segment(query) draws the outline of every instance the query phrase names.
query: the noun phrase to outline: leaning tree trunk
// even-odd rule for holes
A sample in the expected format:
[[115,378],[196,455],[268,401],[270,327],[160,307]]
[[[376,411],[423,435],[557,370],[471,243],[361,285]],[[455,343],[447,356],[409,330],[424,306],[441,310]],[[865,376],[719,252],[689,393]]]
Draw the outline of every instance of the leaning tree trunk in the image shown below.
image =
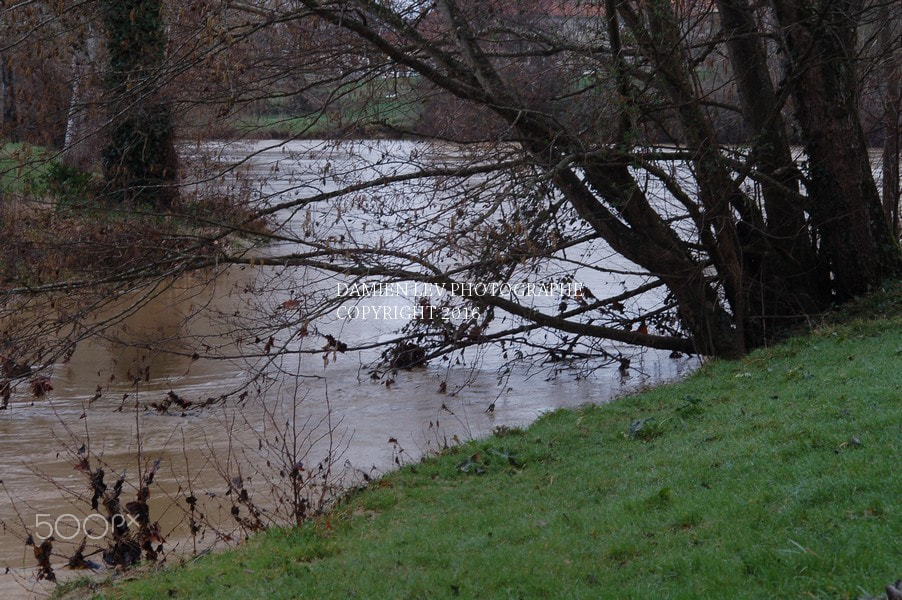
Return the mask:
[[776,316],[812,314],[823,310],[829,302],[829,284],[825,273],[818,263],[815,249],[799,197],[799,174],[792,156],[782,111],[783,103],[778,96],[771,77],[766,48],[759,35],[759,28],[750,0],[717,0],[721,24],[743,112],[743,117],[753,135],[751,142],[753,163],[768,179],[760,184],[766,215],[766,242],[757,261],[760,272],[754,276],[761,282],[760,297],[748,299],[750,306],[758,308],[760,322],[769,332],[783,325],[774,321]]
[[782,28],[789,60],[788,72],[797,116],[809,161],[809,189],[815,226],[821,241],[821,250],[829,263],[835,296],[841,300],[866,292],[900,270],[900,252],[886,219],[871,168],[867,144],[859,116],[858,82],[855,71],[855,45],[859,2],[850,0],[774,0],[777,18]]
[[110,194],[118,200],[165,210],[171,207],[178,198],[178,164],[174,141],[171,106],[161,89],[166,45],[162,21],[160,0],[102,0],[101,9],[106,32],[109,61],[105,82],[111,112],[108,144],[103,152],[104,173]]
[[[746,351],[741,325],[736,327],[704,276],[704,266],[693,258],[685,243],[656,213],[622,158],[583,161],[584,182],[570,169],[554,165],[561,155],[578,152],[579,144],[560,131],[553,122],[540,115],[526,111],[515,91],[505,83],[481,48],[453,0],[441,0],[439,6],[452,31],[465,62],[495,111],[514,127],[536,160],[554,174],[553,180],[575,210],[614,250],[651,272],[658,273],[676,298],[681,320],[692,336],[698,353],[737,358]],[[713,206],[717,199],[710,199],[707,223],[723,225],[717,235],[724,245],[712,244],[717,252],[716,262],[726,272],[731,294],[739,288],[738,258],[735,254],[731,225],[725,218],[726,206]],[[616,209],[629,226],[624,225],[599,199]]]
[[[739,354],[759,344],[760,334],[749,328],[747,295],[750,289],[757,287],[747,266],[746,247],[748,243],[748,232],[763,229],[763,218],[732,178],[716,139],[716,133],[710,119],[702,108],[700,95],[694,86],[689,67],[691,60],[683,41],[672,6],[667,0],[654,0],[643,5],[640,13],[621,5],[625,21],[636,38],[638,46],[651,63],[657,76],[655,82],[660,89],[671,101],[674,107],[673,112],[681,128],[684,143],[692,156],[689,162],[698,185],[699,215],[696,224],[702,242],[723,284],[726,298],[732,312],[735,327],[730,333]],[[743,222],[755,225],[741,232],[734,216],[734,211],[741,215]]]

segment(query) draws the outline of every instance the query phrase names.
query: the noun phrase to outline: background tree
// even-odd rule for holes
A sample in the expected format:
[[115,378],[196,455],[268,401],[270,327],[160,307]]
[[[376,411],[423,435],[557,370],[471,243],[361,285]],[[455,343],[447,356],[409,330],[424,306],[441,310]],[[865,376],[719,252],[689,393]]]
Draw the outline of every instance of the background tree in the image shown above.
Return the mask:
[[157,0],[103,1],[99,5],[107,37],[107,50],[109,65],[105,80],[111,114],[109,132],[110,142],[103,152],[104,173],[110,193],[128,201],[148,204],[161,209],[171,208],[178,196],[178,161],[175,149],[171,108],[161,89],[160,73],[166,54],[166,43],[162,18],[162,3]]
[[17,135],[15,131],[15,124],[17,120],[16,109],[16,102],[15,81],[10,59],[4,55],[0,61],[0,98],[2,98],[2,118],[3,128],[9,138],[13,141],[17,141]]
[[95,23],[89,22],[73,29],[74,40],[72,45],[71,72],[71,90],[63,149],[62,164],[67,167],[89,171],[99,162],[100,156],[99,148],[103,145],[103,138],[107,131],[104,125],[102,96],[100,90],[102,66],[101,61],[101,40]]

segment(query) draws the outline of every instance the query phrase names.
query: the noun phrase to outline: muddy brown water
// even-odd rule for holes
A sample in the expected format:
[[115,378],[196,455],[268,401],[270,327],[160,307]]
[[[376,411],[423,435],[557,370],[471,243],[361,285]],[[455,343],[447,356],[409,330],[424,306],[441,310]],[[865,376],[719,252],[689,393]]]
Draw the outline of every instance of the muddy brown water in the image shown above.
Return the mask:
[[[40,522],[91,515],[84,473],[73,468],[78,459],[68,452],[86,441],[91,454],[102,455],[110,473],[127,471],[126,500],[134,499],[136,475],[142,467],[161,459],[150,503],[152,519],[159,521],[168,546],[187,552],[212,544],[216,536],[209,529],[202,540],[190,540],[185,523],[184,501],[189,480],[196,496],[204,498],[208,518],[227,526],[232,522],[223,496],[228,486],[215,465],[240,454],[262,466],[268,458],[258,450],[294,412],[296,422],[305,425],[300,440],[305,465],[312,467],[328,455],[330,441],[337,471],[346,483],[387,470],[457,441],[487,435],[495,428],[526,425],[548,410],[604,402],[638,388],[678,378],[696,367],[696,359],[670,359],[667,352],[635,351],[627,377],[611,365],[579,379],[565,374],[550,378],[548,365],[519,366],[503,378],[498,373],[504,362],[497,354],[466,351],[462,363],[439,361],[424,368],[398,372],[390,386],[368,377],[374,352],[330,354],[289,355],[286,359],[265,365],[265,387],[252,386],[244,402],[232,400],[203,409],[171,410],[163,415],[145,406],[163,401],[170,391],[195,403],[239,388],[270,355],[247,358],[193,359],[192,354],[198,347],[214,347],[221,355],[238,356],[243,348],[230,333],[227,315],[271,319],[299,281],[277,287],[264,285],[285,274],[248,268],[196,275],[177,280],[103,337],[82,342],[68,363],[56,365],[51,375],[53,389],[45,399],[30,401],[20,392],[10,410],[0,411],[0,477],[8,493],[0,493],[0,563],[13,569],[0,577],[0,597],[39,594],[48,588],[34,583],[34,556],[19,536],[23,524],[32,529]],[[230,149],[232,159],[252,150],[260,150],[249,163],[251,176],[265,182],[265,195],[298,184],[292,172],[323,158],[314,142],[298,142],[288,149],[267,143]],[[347,342],[382,339],[398,328],[398,321],[359,319],[333,323],[333,332]],[[317,349],[324,340],[313,336],[292,342],[291,349]],[[374,306],[402,305],[404,298],[370,298],[363,301]],[[617,289],[621,282],[593,281],[598,294]],[[71,535],[70,518],[59,522],[64,536]],[[325,277],[315,285],[336,286],[336,281]],[[386,152],[376,142],[364,152]],[[267,288],[271,297],[260,299],[258,290]],[[333,148],[326,159],[336,161]],[[103,394],[94,400],[99,385]]]

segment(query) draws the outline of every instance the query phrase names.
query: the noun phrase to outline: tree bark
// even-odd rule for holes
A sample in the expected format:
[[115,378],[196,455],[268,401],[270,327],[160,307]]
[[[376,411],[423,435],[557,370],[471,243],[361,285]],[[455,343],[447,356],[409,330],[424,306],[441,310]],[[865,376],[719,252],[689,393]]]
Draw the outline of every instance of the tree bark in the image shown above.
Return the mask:
[[782,28],[789,63],[790,83],[796,112],[809,161],[809,189],[815,226],[820,237],[821,250],[828,262],[833,279],[833,290],[837,300],[844,300],[871,290],[887,278],[899,272],[901,262],[898,245],[892,235],[871,170],[868,149],[859,116],[859,98],[855,68],[855,44],[859,3],[852,0],[773,0],[777,18]]
[[690,154],[700,202],[700,221],[696,223],[701,238],[723,283],[725,295],[733,314],[732,343],[740,354],[756,343],[754,339],[746,340],[747,294],[749,287],[744,266],[743,247],[732,210],[737,211],[753,230],[762,228],[761,216],[748,200],[731,177],[730,170],[721,160],[722,156],[711,121],[701,108],[700,96],[693,88],[688,70],[690,62],[670,3],[665,0],[652,0],[642,5],[642,12],[636,12],[624,3],[620,9],[639,46],[658,75],[655,80],[658,86],[671,100]]
[[2,113],[3,135],[11,141],[18,141],[17,126],[17,115],[15,81],[14,75],[9,57],[4,55],[0,55],[0,101],[2,101]]
[[760,283],[759,291],[750,291],[749,305],[756,308],[759,326],[765,329],[761,334],[766,338],[769,331],[780,326],[772,320],[772,315],[809,314],[823,310],[829,304],[829,282],[823,268],[818,265],[816,252],[802,205],[798,200],[799,186],[799,173],[792,156],[782,112],[783,102],[777,95],[771,76],[767,54],[753,10],[748,0],[718,0],[719,16],[745,120],[754,136],[751,140],[752,164],[768,178],[761,186],[766,216],[766,226],[760,252],[753,264],[758,271],[754,276]]
[[902,108],[902,92],[899,85],[902,80],[902,70],[899,65],[900,51],[897,45],[900,32],[899,18],[896,12],[899,8],[892,9],[886,3],[880,9],[880,20],[882,27],[880,34],[880,59],[884,62],[883,77],[883,114],[884,134],[882,160],[882,184],[884,212],[894,234],[897,238],[902,234],[902,224],[899,217],[900,205],[900,108]]
[[163,210],[171,208],[178,198],[178,161],[175,149],[171,107],[161,89],[162,69],[165,59],[166,44],[161,15],[161,0],[103,0],[101,9],[106,29],[109,64],[105,80],[111,112],[110,141],[103,153],[104,173],[110,194],[122,201],[147,205]]
[[73,53],[72,64],[72,86],[62,158],[62,165],[86,171],[91,170],[92,165],[100,159],[99,144],[91,142],[99,135],[100,124],[96,116],[99,100],[99,84],[92,69],[98,62],[100,41],[96,33],[89,27],[82,46]]

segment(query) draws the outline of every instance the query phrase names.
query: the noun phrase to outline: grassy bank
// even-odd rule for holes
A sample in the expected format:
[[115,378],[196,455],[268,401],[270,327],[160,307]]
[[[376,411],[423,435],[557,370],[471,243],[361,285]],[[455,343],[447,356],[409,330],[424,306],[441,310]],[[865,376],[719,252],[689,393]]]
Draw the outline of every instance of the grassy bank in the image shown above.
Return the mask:
[[746,598],[857,597],[880,594],[884,586],[902,575],[902,476],[902,285],[847,311],[841,322],[821,326],[816,332],[734,362],[711,362],[684,383],[659,388],[603,406],[551,413],[526,430],[507,430],[396,472],[346,500],[334,514],[298,530],[272,530],[233,552],[212,556],[97,590],[106,597],[257,598],[611,597]]
[[0,141],[0,195],[19,195],[27,192],[44,178],[52,162],[48,159],[49,149],[22,143]]
[[388,132],[409,131],[414,129],[422,106],[397,100],[386,100],[359,108],[346,108],[340,111],[327,114],[318,113],[305,116],[294,116],[290,114],[266,114],[247,116],[236,119],[231,127],[235,133],[245,138],[280,139],[341,139],[349,137],[362,138],[373,138],[384,137]]
[[411,92],[414,78],[403,78],[397,81],[372,82],[365,85],[352,85],[336,92],[336,98],[325,110],[300,114],[276,103],[272,103],[264,113],[244,114],[235,118],[231,126],[235,133],[250,138],[292,139],[353,138],[380,137],[414,130],[425,107],[424,102]]

